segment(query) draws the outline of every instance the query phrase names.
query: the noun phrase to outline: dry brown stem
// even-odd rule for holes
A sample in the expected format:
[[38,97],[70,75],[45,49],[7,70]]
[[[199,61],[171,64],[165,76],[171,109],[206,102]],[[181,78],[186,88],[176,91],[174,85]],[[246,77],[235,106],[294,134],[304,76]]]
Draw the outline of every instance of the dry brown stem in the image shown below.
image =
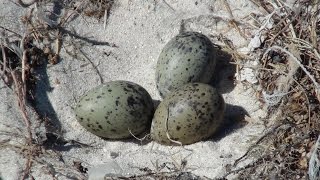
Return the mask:
[[85,53],[83,50],[79,49],[79,50],[85,58],[91,65],[96,72],[99,77],[99,79],[101,84],[105,82],[104,81],[103,78],[98,68],[97,67]]
[[17,3],[23,7],[26,8],[32,5],[38,1],[39,0],[32,0],[31,2],[27,3],[26,3],[21,0],[17,0]]
[[273,46],[271,47],[267,50],[265,54],[267,53],[271,50],[275,50],[275,51],[279,50],[285,53],[290,56],[290,57],[294,62],[298,64],[300,68],[304,71],[307,76],[308,76],[315,86],[316,89],[319,90],[320,90],[320,85],[318,83],[308,70],[301,64],[301,60],[300,58],[295,56],[294,54],[287,50],[282,47],[278,46]]
[[[240,179],[255,179],[259,178],[266,179],[270,178],[283,179],[307,178],[307,154],[320,131],[319,117],[320,107],[319,85],[320,71],[319,39],[317,29],[319,29],[319,5],[308,1],[298,1],[298,6],[288,6],[283,0],[269,1],[262,1],[250,0],[270,14],[265,16],[266,21],[262,22],[259,32],[266,36],[266,40],[260,50],[264,52],[261,57],[262,68],[258,68],[259,72],[259,82],[262,88],[262,95],[264,91],[272,95],[281,95],[281,101],[268,110],[272,119],[265,122],[271,130],[265,134],[240,158],[234,163],[236,164],[254,153],[254,149],[264,147],[264,152],[253,162],[242,168],[234,170],[233,173],[237,173]],[[263,23],[273,22],[273,28],[264,28]],[[287,124],[289,128],[278,128],[274,129],[274,124],[279,125]]]
[[226,9],[229,15],[229,22],[233,28],[235,28],[241,36],[245,39],[247,38],[246,36],[241,30],[238,25],[237,21],[235,19],[231,9],[227,1],[226,0],[222,0],[222,2]]

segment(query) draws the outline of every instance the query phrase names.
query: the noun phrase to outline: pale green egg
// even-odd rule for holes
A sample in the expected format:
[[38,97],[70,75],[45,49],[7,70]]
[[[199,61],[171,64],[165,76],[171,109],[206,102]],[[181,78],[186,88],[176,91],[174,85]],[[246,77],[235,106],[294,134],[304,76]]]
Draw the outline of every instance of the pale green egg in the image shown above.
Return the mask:
[[98,136],[111,139],[118,139],[132,137],[131,133],[137,135],[147,130],[149,130],[154,111],[153,101],[148,92],[144,88],[137,84],[126,81],[110,81],[91,90],[82,97],[76,106],[75,109],[76,118],[81,125],[90,132]]
[[151,130],[151,138],[161,144],[168,145],[191,144],[205,139],[211,136],[215,133],[222,123],[225,109],[225,103],[223,98],[216,89],[209,85],[201,83],[189,83],[179,88],[168,94],[156,109],[152,123]]
[[216,49],[212,43],[209,38],[202,34],[197,32],[183,32],[174,37],[165,45],[160,54],[157,62],[156,71],[156,84],[160,94],[163,98],[171,91],[185,84],[193,82],[209,83],[213,76],[216,63]]

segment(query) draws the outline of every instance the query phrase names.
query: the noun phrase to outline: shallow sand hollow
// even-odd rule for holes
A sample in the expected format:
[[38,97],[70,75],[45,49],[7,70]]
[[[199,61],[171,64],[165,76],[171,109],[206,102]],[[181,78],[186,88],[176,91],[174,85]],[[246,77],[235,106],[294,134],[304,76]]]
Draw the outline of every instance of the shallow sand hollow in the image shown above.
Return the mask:
[[[101,83],[99,75],[88,60],[80,55],[78,59],[72,58],[67,52],[71,46],[66,45],[72,42],[76,44],[80,41],[66,36],[66,44],[61,50],[61,62],[55,65],[49,65],[39,78],[44,80],[37,83],[37,105],[54,120],[56,128],[66,140],[74,140],[91,146],[89,147],[81,146],[66,148],[61,151],[63,164],[56,157],[49,160],[51,164],[58,164],[60,168],[57,172],[63,171],[63,167],[72,167],[73,161],[79,161],[84,166],[89,168],[102,164],[108,164],[118,170],[113,174],[125,175],[144,174],[141,170],[146,167],[154,171],[169,171],[174,168],[210,178],[217,178],[223,176],[226,172],[226,167],[233,164],[235,160],[243,155],[247,150],[260,136],[264,129],[263,122],[259,119],[265,116],[265,112],[261,110],[253,89],[233,80],[235,73],[235,66],[229,64],[228,54],[220,54],[220,61],[217,66],[215,85],[221,92],[227,104],[225,119],[228,123],[218,135],[205,141],[182,147],[173,147],[160,145],[154,142],[141,145],[139,141],[134,139],[123,141],[112,141],[104,140],[88,132],[76,121],[73,109],[78,99],[86,92]],[[132,81],[144,87],[150,94],[154,100],[161,100],[155,85],[155,68],[158,57],[164,45],[181,30],[181,22],[184,22],[183,30],[201,32],[209,37],[212,42],[219,44],[216,37],[221,33],[232,41],[237,48],[247,47],[249,40],[243,39],[236,30],[229,27],[228,23],[213,17],[219,16],[226,18],[228,14],[220,1],[204,0],[195,1],[187,0],[183,1],[169,0],[163,1],[125,0],[115,2],[104,29],[103,21],[81,16],[68,23],[67,28],[73,29],[79,34],[99,41],[113,43],[114,47],[103,45],[91,45],[87,43],[79,46],[96,67],[104,81],[121,80]],[[16,101],[13,91],[7,89],[1,80],[0,83],[0,123],[0,130],[11,131],[24,127]],[[24,32],[21,22],[15,20],[27,11],[8,0],[0,1],[0,14],[0,24],[10,29],[21,33]],[[15,179],[14,175],[21,171],[25,162],[15,151],[0,148],[0,174],[5,179]],[[257,8],[245,0],[230,2],[235,18],[241,19]],[[41,165],[37,165],[33,172],[35,179],[46,179],[50,176],[44,174]],[[69,179],[59,173],[57,177],[61,179]],[[252,78],[253,74],[247,73],[248,79]],[[231,122],[246,121],[246,124]],[[5,138],[0,133],[0,141]],[[244,164],[240,163],[238,167]]]

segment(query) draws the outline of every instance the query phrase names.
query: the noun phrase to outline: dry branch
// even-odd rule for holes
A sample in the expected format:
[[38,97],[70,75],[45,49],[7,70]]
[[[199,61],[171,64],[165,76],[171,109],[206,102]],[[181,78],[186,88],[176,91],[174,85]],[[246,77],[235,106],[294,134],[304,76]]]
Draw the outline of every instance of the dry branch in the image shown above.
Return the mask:
[[285,53],[290,56],[293,61],[298,64],[300,68],[304,71],[307,76],[308,76],[315,86],[317,91],[319,92],[320,88],[320,85],[318,83],[308,70],[302,65],[301,60],[299,57],[297,57],[290,52],[285,49],[285,48],[278,46],[273,46],[269,48],[268,49],[265,53],[266,54],[271,50],[279,50]]

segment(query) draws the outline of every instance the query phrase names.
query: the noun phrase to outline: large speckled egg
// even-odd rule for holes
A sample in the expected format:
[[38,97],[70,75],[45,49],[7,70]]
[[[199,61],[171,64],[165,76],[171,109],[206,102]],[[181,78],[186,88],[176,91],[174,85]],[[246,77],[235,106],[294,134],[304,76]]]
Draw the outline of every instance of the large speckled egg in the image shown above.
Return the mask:
[[158,89],[161,96],[164,97],[172,90],[190,82],[195,82],[208,83],[212,79],[216,62],[216,51],[211,41],[204,35],[200,33],[196,32],[184,32],[179,34],[172,39],[165,45],[160,54],[158,60],[156,68],[156,84]]
[[216,89],[209,85],[200,83],[189,83],[179,88],[168,94],[156,109],[152,123],[151,130],[151,138],[161,144],[168,145],[191,144],[206,139],[214,134],[222,123],[225,109],[225,103],[223,98]]
[[130,131],[133,135],[137,135],[143,132],[148,128],[150,128],[151,121],[153,116],[154,108],[152,99],[147,91],[139,85],[128,81],[110,81],[91,90],[81,98],[75,108],[76,119],[85,129],[98,136],[111,139],[127,138],[131,136]]

